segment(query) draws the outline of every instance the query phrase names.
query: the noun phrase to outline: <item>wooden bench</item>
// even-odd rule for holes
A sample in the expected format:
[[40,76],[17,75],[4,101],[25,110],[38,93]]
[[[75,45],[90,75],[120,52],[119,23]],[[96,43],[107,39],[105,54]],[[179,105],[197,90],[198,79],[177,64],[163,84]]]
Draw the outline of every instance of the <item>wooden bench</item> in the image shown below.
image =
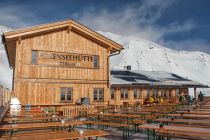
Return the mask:
[[210,126],[210,122],[207,118],[207,120],[203,119],[199,120],[201,119],[197,120],[199,119],[177,119],[163,118],[159,118],[155,120],[155,121],[163,123],[165,123],[169,124],[170,123],[171,124],[172,123],[187,124],[192,124],[203,125]]
[[75,139],[86,138],[91,139],[89,138],[95,137],[97,138],[98,137],[110,135],[106,132],[101,130],[87,130],[86,132],[85,130],[83,134],[81,134],[77,131],[69,132],[61,132],[53,133],[47,134],[49,133],[44,133],[36,135],[28,135],[18,136],[10,137],[0,138],[0,140],[28,140],[32,139],[43,140],[68,140],[73,139],[71,140]]
[[[176,133],[180,132],[184,134],[192,134],[191,137],[194,134],[199,134],[201,136],[209,136],[210,129],[206,128],[193,127],[179,126],[172,126],[168,125],[170,126],[167,125],[163,127],[160,127],[158,123],[158,125],[156,124],[144,124],[138,127],[141,129],[147,129],[149,133],[149,130],[152,130],[154,132],[166,132],[168,134],[173,133],[171,134],[178,132]],[[148,132],[148,139],[150,135],[149,134]],[[153,133],[154,137],[156,133]]]
[[[18,133],[13,134],[12,136],[16,137],[25,136],[39,135],[44,134],[49,134],[60,133],[65,132],[67,131],[58,130],[60,131],[52,130],[42,130],[38,131],[29,131]],[[0,136],[3,138],[11,137],[11,135],[5,135],[7,134]]]
[[210,139],[210,135],[206,135],[204,136],[203,134],[195,133],[186,133],[185,131],[185,133],[177,131],[172,131],[168,132],[162,131],[157,131],[155,135],[157,136],[155,137],[160,137],[175,138],[189,139],[194,140],[208,140]]
[[9,113],[8,113],[4,116],[9,118],[14,117],[26,117],[31,116],[35,117],[48,116],[56,115],[60,115],[60,113],[58,112],[47,112],[49,113],[41,112],[36,112],[38,113],[34,112],[22,112],[16,116],[13,116]]
[[83,123],[87,124],[87,129],[93,129],[93,125],[98,125],[98,129],[102,129],[103,130],[108,128],[109,127],[113,127],[122,128],[123,130],[123,137],[129,137],[130,135],[130,127],[132,127],[132,125],[128,124],[119,123],[105,122],[97,122],[91,121],[87,121]]
[[119,118],[102,118],[98,119],[101,121],[114,122],[112,121],[121,123],[127,121],[127,119]]
[[34,123],[28,124],[30,123],[24,124],[19,124],[5,125],[1,125],[0,127],[1,135],[4,132],[10,132],[12,136],[13,132],[19,131],[34,130],[38,130],[43,129],[41,130],[51,129],[68,128],[70,130],[71,130],[75,127],[73,126],[79,125],[83,125],[84,123],[84,121],[68,121],[64,123],[58,122],[42,123]]
[[189,124],[184,123],[186,124],[179,124],[175,123],[177,124],[170,124],[170,126],[179,126],[188,127],[192,127],[205,128],[210,128],[210,126],[206,125],[192,124],[189,123]]
[[55,117],[49,116],[45,116],[47,117],[29,117],[23,118],[25,117],[13,118],[5,118],[3,119],[3,123],[8,124],[12,124],[16,123],[14,124],[25,123],[32,123],[47,122],[57,122],[61,120],[61,119],[65,119],[67,117],[57,116],[53,116]]

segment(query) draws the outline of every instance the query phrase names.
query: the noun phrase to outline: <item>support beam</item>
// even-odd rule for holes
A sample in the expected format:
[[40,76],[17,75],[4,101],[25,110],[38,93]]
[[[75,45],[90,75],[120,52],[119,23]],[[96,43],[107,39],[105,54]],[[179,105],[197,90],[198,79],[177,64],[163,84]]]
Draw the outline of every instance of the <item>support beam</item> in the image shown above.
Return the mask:
[[20,46],[21,42],[21,36],[19,36],[18,39],[18,43]]
[[197,99],[196,88],[194,88],[194,94],[195,104],[196,109],[197,107]]
[[68,34],[72,29],[71,23],[68,27],[67,32]]

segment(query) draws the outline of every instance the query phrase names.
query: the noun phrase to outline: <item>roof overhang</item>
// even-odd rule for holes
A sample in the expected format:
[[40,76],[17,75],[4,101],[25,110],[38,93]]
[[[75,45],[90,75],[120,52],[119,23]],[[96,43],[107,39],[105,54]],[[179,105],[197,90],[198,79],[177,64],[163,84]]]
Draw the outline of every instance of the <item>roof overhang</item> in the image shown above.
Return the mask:
[[175,85],[171,84],[160,84],[144,83],[135,83],[127,84],[129,83],[125,84],[115,83],[111,83],[111,87],[140,87],[138,86],[144,87],[148,87],[163,88],[173,88],[177,87],[182,88],[210,88],[208,85],[198,85],[200,84],[196,85],[192,85],[178,84]]

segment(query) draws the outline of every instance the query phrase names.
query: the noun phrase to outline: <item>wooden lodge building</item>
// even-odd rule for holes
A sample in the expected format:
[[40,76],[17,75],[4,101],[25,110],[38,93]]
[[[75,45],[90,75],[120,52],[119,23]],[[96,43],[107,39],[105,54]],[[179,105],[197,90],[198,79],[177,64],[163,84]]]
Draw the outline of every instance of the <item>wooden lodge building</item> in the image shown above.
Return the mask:
[[[196,88],[199,87],[209,87],[207,86],[190,80],[179,76],[175,74],[159,71],[145,71],[123,70],[111,70],[111,89],[110,104],[142,104],[145,100],[147,98],[152,97],[159,98],[157,97],[162,97],[166,100],[174,99],[180,95],[188,95],[189,93],[188,89],[190,88],[194,88],[194,92],[196,93]],[[115,94],[119,96],[115,97]]]
[[67,20],[65,21],[52,23],[20,29],[4,33],[2,38],[7,52],[10,67],[14,70],[13,81],[13,94],[21,101],[22,105],[30,104],[31,105],[74,105],[79,99],[88,97],[91,104],[117,104],[119,105],[125,103],[134,104],[137,102],[141,104],[145,97],[154,96],[173,97],[179,94],[188,94],[188,87],[206,87],[205,85],[185,79],[176,75],[162,72],[146,72],[114,70],[110,72],[109,63],[109,58],[113,55],[119,54],[123,47],[117,43],[72,20]]

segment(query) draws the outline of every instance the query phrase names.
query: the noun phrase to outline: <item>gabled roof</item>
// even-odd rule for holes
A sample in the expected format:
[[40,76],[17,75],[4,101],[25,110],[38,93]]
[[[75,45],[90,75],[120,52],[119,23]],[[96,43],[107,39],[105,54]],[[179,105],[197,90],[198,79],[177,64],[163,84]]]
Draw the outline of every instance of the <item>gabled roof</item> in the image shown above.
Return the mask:
[[[113,41],[86,27],[75,21],[71,20],[67,20],[63,21],[51,23],[40,25],[30,27],[19,29],[12,31],[4,33],[2,37],[3,39],[3,41],[6,47],[6,49],[8,49],[8,47],[8,46],[13,47],[15,47],[16,41],[24,38],[41,34],[54,31],[61,29],[65,29],[68,31],[73,31],[100,44],[110,50],[111,53],[122,50],[123,48],[123,46]],[[10,55],[14,55],[14,51],[13,53],[8,53],[8,50],[7,50],[7,54]],[[9,58],[10,67],[11,65],[10,59]]]
[[159,71],[141,71],[129,70],[131,71],[123,70],[112,70],[111,73],[111,85],[114,86],[135,86],[139,85],[146,86],[156,86],[175,87],[177,86],[182,87],[193,87],[208,88],[208,85],[202,84],[198,82],[193,81],[182,77],[172,73],[170,73]]

